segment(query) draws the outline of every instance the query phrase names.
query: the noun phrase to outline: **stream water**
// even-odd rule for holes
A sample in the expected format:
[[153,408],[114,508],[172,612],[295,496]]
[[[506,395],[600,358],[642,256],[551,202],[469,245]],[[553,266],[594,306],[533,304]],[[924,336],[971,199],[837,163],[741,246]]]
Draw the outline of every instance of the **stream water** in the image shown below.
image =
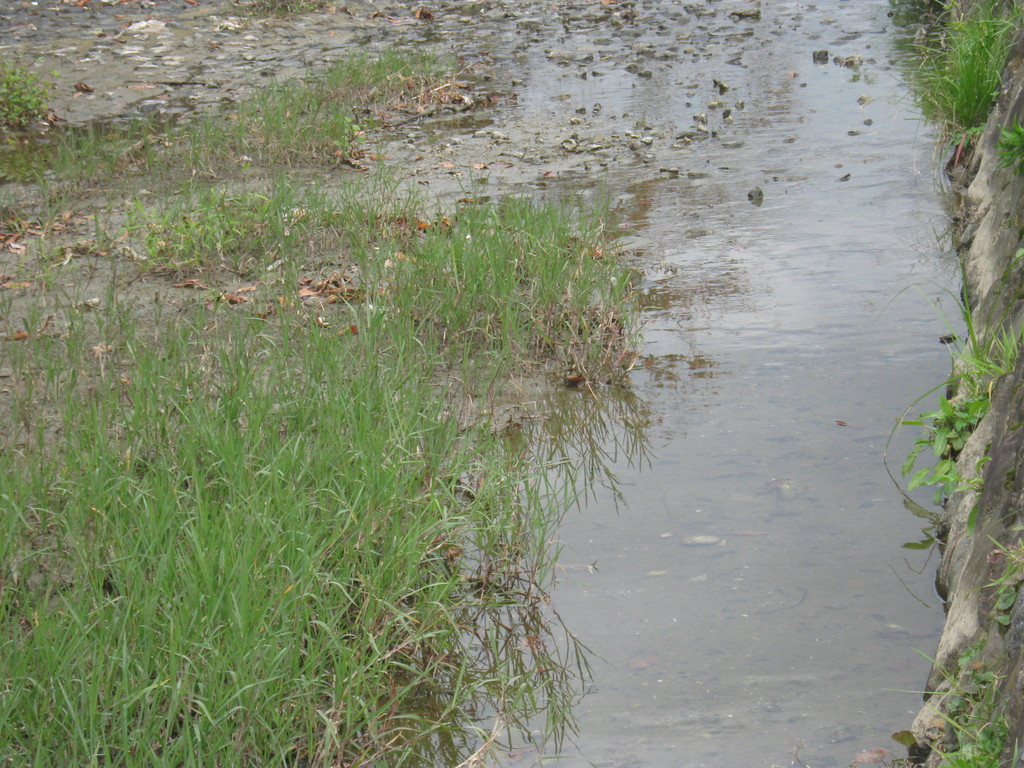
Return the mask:
[[[903,754],[889,734],[909,726],[942,624],[941,601],[933,594],[933,553],[902,546],[920,540],[925,522],[911,515],[883,463],[886,447],[895,473],[917,435],[908,428],[889,438],[902,411],[949,375],[949,354],[937,339],[949,331],[939,312],[957,313],[943,288],[956,286],[956,258],[947,251],[933,140],[917,117],[903,81],[911,62],[900,41],[914,32],[894,23],[895,0],[634,0],[437,3],[436,20],[424,28],[405,6],[352,2],[345,14],[255,25],[217,15],[216,3],[191,3],[165,26],[172,5],[161,0],[134,11],[130,5],[51,3],[44,16],[8,19],[19,43],[32,49],[51,23],[50,61],[61,59],[64,85],[89,80],[67,104],[69,118],[85,120],[126,108],[156,114],[167,105],[211,103],[265,74],[298,74],[357,46],[441,45],[493,67],[501,107],[409,129],[388,153],[440,191],[449,168],[489,165],[490,186],[541,195],[608,196],[643,279],[644,352],[631,376],[628,397],[612,388],[564,390],[551,398],[551,409],[599,453],[616,482],[598,486],[560,528],[561,568],[551,601],[569,630],[593,652],[586,694],[575,710],[580,731],[563,745],[561,766],[625,767],[810,765],[819,768],[848,765],[859,751],[882,747]],[[66,18],[77,18],[91,53],[60,43]],[[527,746],[507,753],[505,764],[533,764],[539,755]],[[98,36],[90,25],[112,26]]]
[[[916,117],[901,74],[907,66],[887,2],[822,1],[761,3],[762,17],[749,35],[721,11],[707,27],[689,26],[698,52],[655,65],[651,78],[580,76],[530,48],[519,56],[529,72],[520,100],[522,122],[543,121],[558,93],[570,104],[637,119],[649,129],[686,127],[700,111],[724,135],[667,150],[647,164],[608,170],[600,179],[614,198],[646,270],[644,355],[632,376],[632,391],[655,414],[646,461],[619,451],[617,489],[600,492],[561,527],[563,573],[552,600],[570,630],[595,653],[592,686],[576,710],[580,729],[563,765],[631,766],[848,765],[859,751],[882,747],[902,756],[889,734],[909,726],[943,619],[928,552],[901,546],[920,539],[923,522],[910,515],[882,462],[891,431],[902,410],[948,375],[949,357],[937,338],[948,329],[932,306],[955,281],[955,261],[941,242],[945,221],[936,179],[933,139]],[[896,475],[915,433],[903,429],[887,448]],[[730,125],[708,100],[735,103],[736,93],[746,100]],[[582,51],[602,44],[576,34],[558,46]],[[860,56],[864,63],[846,68],[831,59]],[[711,89],[715,77],[731,87],[719,97]],[[819,48],[830,51],[825,64],[811,59]],[[757,186],[764,203],[747,196]]]

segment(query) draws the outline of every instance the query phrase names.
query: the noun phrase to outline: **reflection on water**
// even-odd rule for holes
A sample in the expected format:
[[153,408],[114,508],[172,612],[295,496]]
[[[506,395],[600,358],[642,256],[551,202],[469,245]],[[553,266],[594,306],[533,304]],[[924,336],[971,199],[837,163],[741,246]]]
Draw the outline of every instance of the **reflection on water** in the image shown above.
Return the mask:
[[[891,435],[894,417],[947,372],[940,321],[910,285],[935,298],[955,274],[931,224],[943,214],[931,179],[931,141],[910,118],[887,2],[762,2],[757,23],[730,18],[728,7],[710,1],[681,7],[662,2],[637,4],[642,13],[665,19],[666,34],[647,26],[633,31],[668,57],[647,62],[651,78],[572,76],[539,57],[521,57],[529,72],[519,103],[525,117],[541,118],[555,94],[568,94],[567,102],[620,116],[619,133],[642,122],[653,134],[683,138],[600,173],[571,183],[576,190],[604,185],[634,250],[645,321],[645,352],[632,374],[632,388],[650,416],[644,462],[612,464],[603,474],[618,481],[611,491],[596,490],[580,515],[569,515],[557,533],[566,569],[551,599],[574,634],[593,649],[593,686],[575,709],[580,731],[560,764],[574,766],[766,766],[791,763],[793,749],[816,768],[846,766],[858,751],[882,747],[899,754],[888,735],[904,728],[919,704],[919,690],[940,628],[920,521],[908,513],[882,462],[884,452],[902,458],[914,436]],[[578,30],[557,45],[606,45]],[[713,99],[729,103],[731,122],[707,106]],[[755,187],[764,193],[759,207],[750,204]],[[715,79],[731,85],[727,95],[717,93]],[[811,56],[822,48],[831,52],[826,63]]]
[[[540,417],[521,419],[503,431],[509,450],[533,457],[537,473],[523,487],[523,510],[541,510],[541,516],[521,520],[522,530],[502,542],[482,538],[455,552],[466,588],[476,599],[476,608],[458,618],[465,631],[463,647],[450,651],[463,659],[471,659],[472,679],[446,680],[435,677],[434,699],[421,703],[431,722],[445,721],[453,726],[416,745],[416,765],[468,765],[498,744],[502,751],[530,761],[562,751],[564,738],[576,734],[575,706],[590,684],[591,653],[552,606],[549,591],[557,574],[591,570],[592,565],[557,562],[556,538],[561,519],[542,512],[576,508],[600,488],[614,497],[620,493],[614,468],[638,467],[648,460],[651,413],[646,403],[632,392],[605,386],[594,390],[565,388],[548,395],[537,407]],[[474,691],[472,707],[455,712],[446,711],[450,689],[468,686]],[[527,541],[539,546],[522,546]]]

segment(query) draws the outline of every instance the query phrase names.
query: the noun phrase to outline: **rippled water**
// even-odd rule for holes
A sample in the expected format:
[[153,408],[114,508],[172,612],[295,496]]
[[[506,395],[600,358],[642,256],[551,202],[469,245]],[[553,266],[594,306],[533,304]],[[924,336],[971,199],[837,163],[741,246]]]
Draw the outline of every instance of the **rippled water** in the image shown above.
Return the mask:
[[[564,571],[553,600],[565,623],[596,655],[592,685],[577,710],[581,728],[564,764],[606,766],[765,766],[802,760],[818,768],[849,764],[858,751],[879,747],[904,755],[889,734],[909,726],[927,671],[943,616],[931,587],[936,559],[901,545],[920,539],[923,523],[908,512],[882,461],[895,418],[948,374],[948,354],[937,339],[947,327],[929,303],[955,282],[955,260],[945,249],[933,144],[902,84],[901,57],[888,2],[762,2],[760,22],[739,24],[726,13],[750,4],[707,3],[704,19],[670,3],[643,6],[645,14],[663,13],[669,32],[648,32],[672,58],[651,61],[651,78],[638,78],[613,66],[595,78],[552,62],[543,45],[522,47],[520,61],[529,71],[519,104],[523,121],[543,120],[557,98],[654,131],[684,132],[702,111],[718,137],[654,150],[650,164],[591,169],[614,198],[646,272],[644,353],[632,377],[632,390],[653,412],[648,462],[619,459],[617,492],[601,492],[561,527]],[[587,68],[600,69],[602,41],[593,35],[570,33],[556,47],[597,52]],[[904,429],[888,449],[896,473],[915,435]],[[817,49],[862,61],[853,67],[811,61]],[[705,104],[718,98],[734,107],[732,124]],[[760,207],[747,197],[756,186],[764,192]],[[731,86],[719,97],[713,77]],[[532,760],[529,749],[512,758]]]

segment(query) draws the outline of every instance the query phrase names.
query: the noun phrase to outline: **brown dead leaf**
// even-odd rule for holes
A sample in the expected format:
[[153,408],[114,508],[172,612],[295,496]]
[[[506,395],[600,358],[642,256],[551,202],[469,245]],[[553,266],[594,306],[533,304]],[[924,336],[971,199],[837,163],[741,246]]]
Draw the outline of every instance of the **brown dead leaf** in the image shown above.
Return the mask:
[[206,290],[206,286],[198,280],[192,279],[188,279],[181,283],[174,284],[173,287],[182,288],[193,288]]
[[9,341],[18,341],[25,340],[30,338],[30,334],[24,330],[5,335],[2,340]]
[[432,226],[430,222],[427,222],[419,219],[416,223],[416,229],[419,231],[424,231],[428,229]]
[[485,163],[474,163],[471,167],[477,170],[483,170],[488,168],[488,165]]
[[549,170],[544,172],[543,175],[544,178],[557,178],[560,176],[558,171]]
[[237,293],[251,292],[257,290],[257,286],[253,285],[248,285],[250,286],[241,287],[236,290],[236,294]]
[[0,288],[9,289],[23,289],[31,287],[32,283],[30,282],[7,282],[0,284]]
[[434,12],[421,6],[413,11],[413,16],[415,19],[427,21],[432,21],[435,16]]
[[220,298],[225,301],[230,305],[234,305],[246,302],[249,300],[245,297],[234,293],[225,292]]
[[83,93],[93,93],[94,89],[82,81],[75,83],[73,87],[76,92]]
[[454,169],[456,166],[452,163],[448,161],[444,161],[440,164],[442,168],[447,169]]
[[90,348],[96,358],[101,358],[113,351],[114,347],[111,345],[95,345]]

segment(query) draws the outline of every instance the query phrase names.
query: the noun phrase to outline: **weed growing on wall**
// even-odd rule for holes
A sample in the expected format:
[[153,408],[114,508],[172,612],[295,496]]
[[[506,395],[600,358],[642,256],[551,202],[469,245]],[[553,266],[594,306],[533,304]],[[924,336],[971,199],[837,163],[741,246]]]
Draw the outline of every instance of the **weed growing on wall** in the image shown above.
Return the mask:
[[997,150],[1000,158],[999,167],[1009,167],[1018,175],[1024,173],[1024,126],[1023,128],[1015,117],[1012,125],[1002,128],[997,146]]

